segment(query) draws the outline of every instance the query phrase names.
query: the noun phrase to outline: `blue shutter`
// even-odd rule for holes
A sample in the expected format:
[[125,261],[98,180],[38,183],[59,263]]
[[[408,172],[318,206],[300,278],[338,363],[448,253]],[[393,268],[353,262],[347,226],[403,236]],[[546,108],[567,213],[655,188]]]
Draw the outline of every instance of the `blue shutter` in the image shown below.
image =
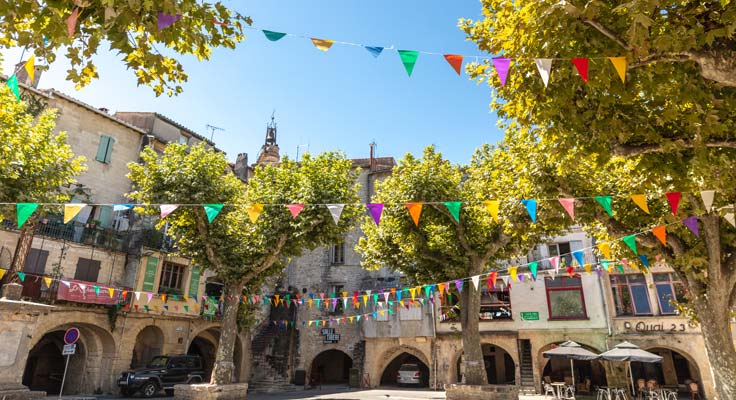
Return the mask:
[[95,159],[98,161],[102,162],[106,162],[106,157],[108,146],[109,145],[110,137],[103,135],[100,137],[100,141]]
[[115,141],[113,137],[108,137],[107,148],[106,146],[105,163],[109,163],[111,162],[111,158],[112,148]]

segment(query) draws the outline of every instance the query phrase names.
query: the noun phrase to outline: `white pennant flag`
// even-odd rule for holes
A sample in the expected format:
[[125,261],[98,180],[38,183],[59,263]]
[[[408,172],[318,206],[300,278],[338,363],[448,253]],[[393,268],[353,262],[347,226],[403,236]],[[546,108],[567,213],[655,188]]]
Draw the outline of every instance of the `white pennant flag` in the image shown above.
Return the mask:
[[505,287],[508,287],[509,276],[503,276],[501,277]]
[[388,301],[390,293],[391,292],[386,291],[383,293],[385,301],[388,305]]
[[81,291],[86,291],[86,289],[87,285],[85,284],[78,284],[78,286],[83,290]]
[[559,270],[559,266],[560,258],[559,256],[554,256],[549,259],[554,269],[555,274],[557,274]]
[[552,63],[553,59],[545,58],[534,59],[536,66],[546,88],[548,85],[549,80],[551,73]]
[[71,284],[69,281],[61,280],[61,283],[65,285],[68,288],[70,288]]
[[732,226],[736,227],[736,219],[734,215],[734,213],[728,213],[724,215],[724,219],[726,219]]
[[344,204],[326,204],[327,207],[332,216],[335,223],[336,224],[338,224],[341,215],[345,206]]
[[347,303],[348,299],[347,297],[343,297],[342,299],[343,301],[343,305],[344,309],[348,310],[347,309]]
[[134,292],[136,300],[137,302],[140,298],[140,295],[141,293],[137,291],[135,292]]
[[472,276],[471,279],[474,285],[476,291],[478,290],[479,282],[480,275],[474,275],[476,276]]
[[711,211],[714,199],[715,190],[707,190],[705,191],[701,191],[701,195],[705,208],[708,213]]

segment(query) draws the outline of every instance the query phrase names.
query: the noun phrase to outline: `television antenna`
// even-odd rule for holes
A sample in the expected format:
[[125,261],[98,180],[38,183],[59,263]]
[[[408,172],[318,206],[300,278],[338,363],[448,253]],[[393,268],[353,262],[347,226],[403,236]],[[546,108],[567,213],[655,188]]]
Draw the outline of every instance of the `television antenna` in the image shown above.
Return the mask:
[[210,141],[212,142],[215,131],[225,131],[225,129],[208,124],[206,124],[206,129],[210,131]]

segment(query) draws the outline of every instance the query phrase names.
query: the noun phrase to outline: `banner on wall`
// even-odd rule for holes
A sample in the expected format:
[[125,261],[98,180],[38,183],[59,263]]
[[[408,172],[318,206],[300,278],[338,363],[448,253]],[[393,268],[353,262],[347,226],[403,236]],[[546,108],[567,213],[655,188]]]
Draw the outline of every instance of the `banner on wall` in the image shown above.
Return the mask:
[[[57,299],[81,303],[87,303],[109,305],[114,305],[118,304],[119,300],[117,293],[111,297],[107,287],[102,287],[88,282],[69,279],[64,279],[62,284],[58,285]],[[94,289],[97,286],[98,290]]]

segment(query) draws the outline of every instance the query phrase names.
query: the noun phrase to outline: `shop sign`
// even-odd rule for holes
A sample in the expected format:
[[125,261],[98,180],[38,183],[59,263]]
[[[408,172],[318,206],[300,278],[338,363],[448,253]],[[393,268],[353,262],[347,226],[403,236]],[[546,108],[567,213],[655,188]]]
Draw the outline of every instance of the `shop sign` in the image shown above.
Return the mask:
[[663,322],[655,323],[657,322],[635,321],[633,322],[627,321],[623,325],[625,330],[628,332],[633,332],[645,334],[673,334],[685,332],[694,327],[691,323],[669,323]]
[[538,321],[539,319],[539,312],[520,312],[520,316],[523,321]]
[[99,293],[95,288],[96,283],[74,280],[65,280],[64,281],[69,283],[68,287],[65,283],[58,286],[57,299],[73,302],[109,305],[116,305],[119,301],[118,295],[116,295],[111,298],[108,291],[109,286],[98,286]]
[[334,328],[322,328],[321,333],[321,334],[324,338],[323,340],[323,344],[327,344],[338,343],[340,340],[340,334],[336,334]]

